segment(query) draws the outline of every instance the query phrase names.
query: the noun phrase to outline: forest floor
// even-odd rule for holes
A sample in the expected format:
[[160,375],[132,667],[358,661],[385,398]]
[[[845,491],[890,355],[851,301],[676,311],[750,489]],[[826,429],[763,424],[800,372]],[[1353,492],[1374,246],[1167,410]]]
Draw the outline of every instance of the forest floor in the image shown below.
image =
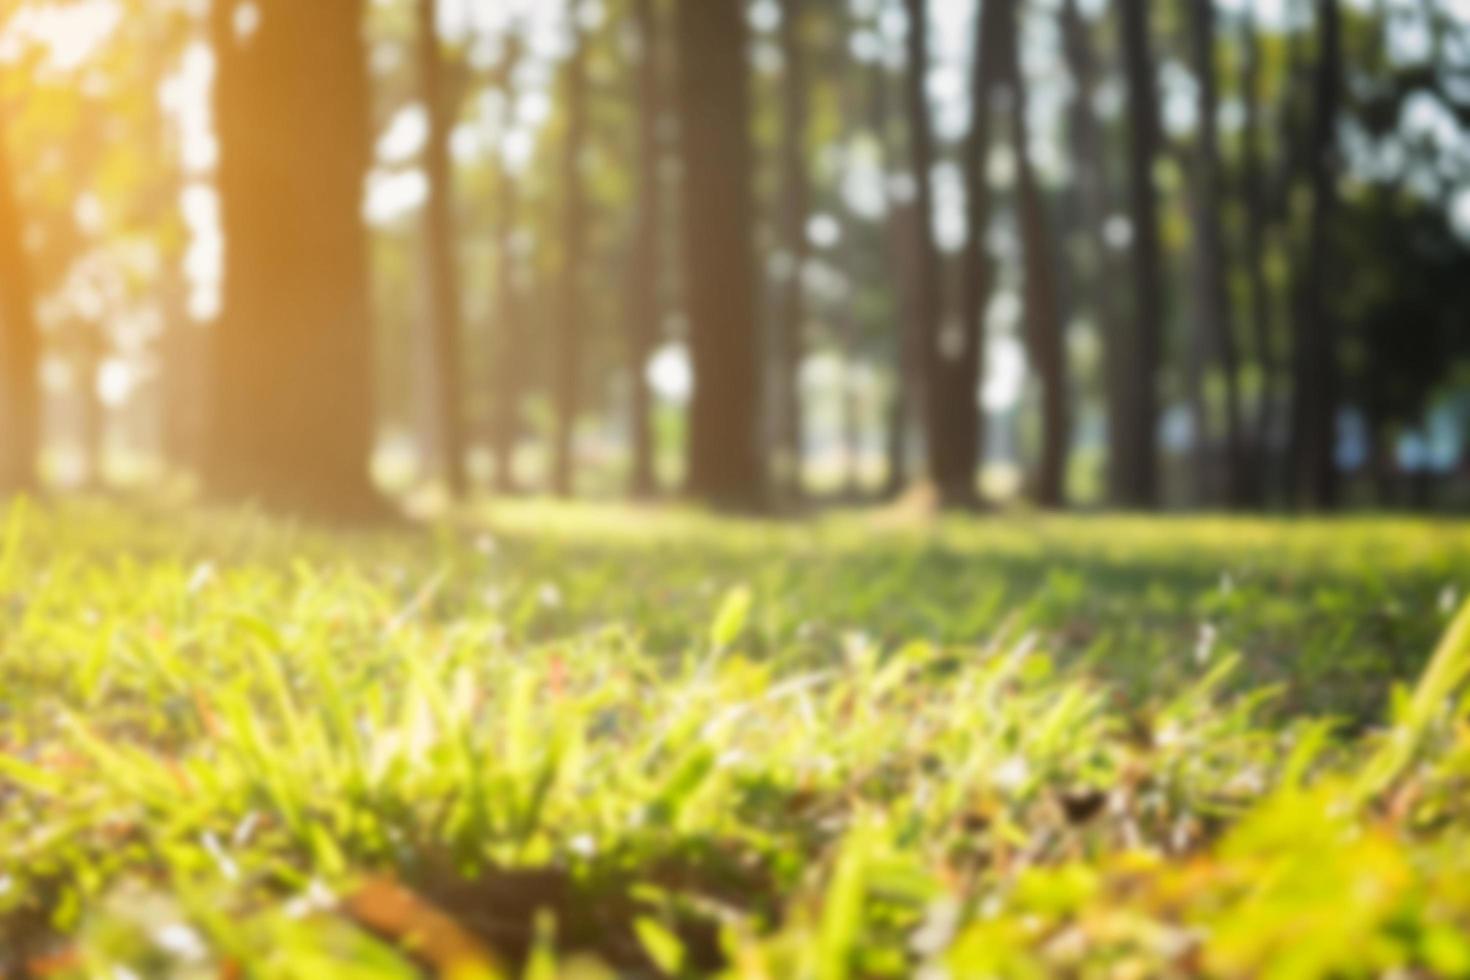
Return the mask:
[[789,524],[715,519],[690,512],[515,503],[433,530],[329,531],[243,512],[154,513],[93,502],[0,511],[0,976],[579,977],[1187,976],[1470,975],[1470,606],[1470,524],[1381,519],[1289,523],[1254,519],[1059,517],[912,520],[855,513]]

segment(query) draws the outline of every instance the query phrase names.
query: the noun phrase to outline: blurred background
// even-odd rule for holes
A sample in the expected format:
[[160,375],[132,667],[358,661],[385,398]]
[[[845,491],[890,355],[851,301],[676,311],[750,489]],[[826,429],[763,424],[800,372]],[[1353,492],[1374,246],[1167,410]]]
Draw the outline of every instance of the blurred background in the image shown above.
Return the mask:
[[921,485],[940,504],[1149,509],[1470,509],[1470,2],[1450,0],[143,0],[0,0],[0,479],[7,490],[196,494],[329,514],[370,513],[396,502],[422,508],[499,493],[693,498],[753,509],[886,500]]

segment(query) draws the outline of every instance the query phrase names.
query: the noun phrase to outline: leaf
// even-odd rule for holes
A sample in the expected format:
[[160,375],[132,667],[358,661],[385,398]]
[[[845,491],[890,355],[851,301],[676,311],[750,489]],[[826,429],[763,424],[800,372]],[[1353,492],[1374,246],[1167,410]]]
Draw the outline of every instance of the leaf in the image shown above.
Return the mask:
[[431,966],[441,975],[459,980],[499,980],[510,975],[498,957],[449,915],[400,883],[386,878],[373,878],[364,882],[346,899],[345,910],[361,926],[378,935],[395,942],[409,954]]
[[1354,800],[1360,805],[1380,795],[1396,781],[1410,764],[1421,745],[1428,729],[1447,702],[1470,673],[1470,602],[1466,602],[1440,642],[1434,655],[1388,737],[1360,771],[1354,790]]
[[685,954],[684,946],[678,937],[657,921],[648,917],[639,917],[633,924],[642,945],[658,968],[666,974],[676,975],[682,970]]
[[864,932],[864,911],[869,885],[869,875],[878,842],[878,829],[872,825],[860,825],[848,833],[841,846],[831,880],[825,892],[817,941],[820,980],[842,980],[852,975],[852,959]]
[[738,638],[745,628],[753,600],[753,593],[749,586],[742,585],[731,589],[725,596],[711,626],[710,633],[710,642],[715,649],[726,649]]

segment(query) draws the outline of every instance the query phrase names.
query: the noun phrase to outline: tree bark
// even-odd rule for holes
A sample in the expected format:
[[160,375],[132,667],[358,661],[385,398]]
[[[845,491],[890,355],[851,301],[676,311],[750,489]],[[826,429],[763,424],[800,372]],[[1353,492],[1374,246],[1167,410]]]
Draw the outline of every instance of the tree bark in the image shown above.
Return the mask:
[[1042,386],[1042,450],[1033,485],[1037,504],[1047,509],[1065,506],[1066,469],[1071,439],[1067,399],[1066,355],[1057,303],[1057,276],[1045,202],[1035,174],[1030,155],[1027,86],[1019,65],[1019,44],[1016,0],[991,0],[987,5],[1002,9],[996,49],[1011,98],[1011,138],[1017,165],[1017,202],[1024,267],[1024,299],[1027,340],[1032,364]]
[[888,433],[886,497],[898,497],[911,481],[911,460],[915,454],[911,447],[913,434],[922,427],[925,388],[923,348],[925,337],[919,315],[917,257],[914,243],[921,232],[921,223],[915,207],[911,203],[890,199],[888,239],[896,287],[899,322],[894,343],[895,367]]
[[687,307],[695,385],[690,415],[688,490],[695,497],[725,508],[755,508],[765,505],[764,469],[759,448],[758,414],[761,403],[760,352],[755,318],[749,75],[745,10],[742,0],[701,0],[676,4],[679,63],[678,108],[682,143]]
[[216,105],[220,151],[218,181],[226,246],[223,311],[212,347],[215,383],[207,481],[215,494],[230,498],[253,498],[271,506],[336,516],[379,516],[383,506],[369,480],[368,464],[374,436],[366,234],[361,219],[362,188],[369,157],[369,101],[362,28],[362,0],[255,0],[256,22],[250,33],[236,31],[235,2],[214,0],[213,33],[218,62]]
[[[977,391],[963,387],[963,374],[941,348],[940,323],[942,280],[933,226],[934,205],[933,174],[935,155],[927,85],[930,54],[927,0],[905,0],[908,17],[908,62],[905,89],[910,139],[910,157],[915,187],[914,292],[915,319],[924,378],[925,427],[928,474],[944,506],[971,506],[977,501],[975,460],[978,446],[966,442],[976,431]],[[960,354],[966,354],[962,340]]]
[[1341,58],[1341,27],[1338,0],[1317,0],[1319,44],[1314,82],[1314,113],[1311,149],[1308,164],[1312,198],[1308,261],[1297,360],[1297,383],[1301,400],[1301,445],[1298,460],[1298,493],[1302,504],[1315,509],[1329,509],[1337,505],[1338,479],[1336,464],[1336,416],[1339,384],[1337,326],[1331,308],[1329,277],[1332,270],[1332,228],[1337,208],[1336,131],[1340,98]]
[[[1238,353],[1234,333],[1234,316],[1228,285],[1229,263],[1221,217],[1224,200],[1218,129],[1218,87],[1215,60],[1216,13],[1213,0],[1190,0],[1189,19],[1192,53],[1197,82],[1199,126],[1195,156],[1195,318],[1191,372],[1195,420],[1196,500],[1202,503],[1222,502],[1233,507],[1245,503],[1244,472],[1245,468],[1240,411]],[[1211,425],[1205,396],[1207,371],[1217,359],[1224,382],[1225,400],[1225,474],[1222,488],[1211,476],[1217,471],[1211,448]]]
[[1133,317],[1121,346],[1122,392],[1125,396],[1120,423],[1112,434],[1111,481],[1114,503],[1125,508],[1150,509],[1159,503],[1157,436],[1158,414],[1157,390],[1163,311],[1161,260],[1156,189],[1153,174],[1159,146],[1158,95],[1151,49],[1148,0],[1119,0],[1121,53],[1127,82],[1129,133],[1129,192],[1132,238]]
[[1123,281],[1123,271],[1106,239],[1105,228],[1112,211],[1106,147],[1092,101],[1098,85],[1098,70],[1088,23],[1082,17],[1076,0],[1064,0],[1061,12],[1063,45],[1076,92],[1068,117],[1080,233],[1087,257],[1075,276],[1078,294],[1089,305],[1102,347],[1103,399],[1109,433],[1117,433],[1126,422],[1128,401],[1126,351],[1130,327],[1118,301],[1118,284]]
[[913,311],[912,265],[913,215],[911,206],[892,193],[891,167],[893,158],[890,77],[882,58],[875,60],[870,70],[869,125],[874,134],[882,156],[881,167],[889,192],[885,195],[887,211],[883,245],[886,269],[892,283],[895,316],[891,350],[893,373],[892,391],[889,403],[885,449],[886,473],[883,495],[890,498],[898,496],[909,483],[910,438],[920,403],[921,370],[918,364],[918,332]]
[[629,489],[633,498],[652,497],[657,489],[654,454],[653,400],[646,372],[657,339],[662,312],[661,240],[664,219],[660,175],[661,152],[658,132],[662,109],[660,25],[654,0],[634,0],[634,17],[640,43],[639,62],[635,86],[638,116],[638,182],[627,330],[629,383],[631,392],[629,424],[632,460]]
[[1261,380],[1261,387],[1245,462],[1246,474],[1244,482],[1250,502],[1260,506],[1267,501],[1266,475],[1270,457],[1270,442],[1275,420],[1278,368],[1272,341],[1275,323],[1266,271],[1270,219],[1261,142],[1260,93],[1260,47],[1257,24],[1253,12],[1248,9],[1242,17],[1241,42],[1243,69],[1241,82],[1244,113],[1242,136],[1242,191],[1244,195],[1246,263],[1254,354]]
[[435,388],[431,402],[434,408],[433,431],[442,474],[452,498],[461,499],[468,490],[463,399],[460,372],[462,321],[453,208],[453,178],[449,144],[456,112],[446,79],[443,53],[436,29],[438,0],[417,0],[417,46],[420,86],[429,122],[424,163],[429,190],[424,209],[424,230],[428,268],[430,325],[427,334],[431,347]]
[[947,366],[952,377],[945,382],[952,401],[946,412],[952,430],[945,451],[951,457],[950,480],[964,480],[964,491],[957,486],[945,492],[961,499],[974,493],[975,475],[984,463],[984,421],[977,393],[985,368],[986,339],[985,318],[994,280],[994,267],[985,247],[991,219],[992,198],[987,167],[992,146],[992,117],[995,89],[1004,72],[1003,55],[1007,25],[1014,25],[1014,0],[997,0],[983,3],[978,11],[972,56],[970,130],[964,143],[963,162],[966,187],[967,236],[963,256],[959,313],[962,330],[960,350]]
[[[494,486],[497,493],[510,494],[519,491],[515,470],[515,454],[520,432],[520,408],[524,371],[525,332],[521,288],[522,264],[518,255],[518,226],[521,208],[518,181],[504,157],[503,147],[496,174],[496,204],[498,231],[496,243],[495,354],[491,441],[495,462]],[[508,118],[515,95],[515,74],[521,55],[520,39],[511,36],[497,78],[505,109],[502,122]],[[498,135],[503,141],[504,129]]]
[[31,265],[25,243],[24,218],[18,202],[15,177],[11,165],[4,117],[0,117],[0,400],[0,494],[35,490],[38,486],[41,413],[39,382],[40,337],[36,322]]
[[567,118],[561,183],[564,196],[562,214],[560,305],[554,348],[554,392],[555,420],[552,489],[557,496],[568,497],[574,493],[575,431],[579,412],[584,308],[582,292],[586,242],[586,192],[582,166],[587,124],[587,38],[572,6],[573,51],[565,67],[565,85]]
[[803,497],[803,467],[805,456],[805,407],[801,390],[800,373],[806,350],[804,333],[807,315],[804,274],[811,252],[807,233],[811,196],[811,183],[807,150],[809,85],[807,67],[807,42],[803,36],[806,8],[805,0],[783,0],[780,40],[783,61],[781,162],[782,200],[782,240],[792,263],[780,293],[778,322],[779,354],[776,431],[781,461],[781,491],[793,500]]

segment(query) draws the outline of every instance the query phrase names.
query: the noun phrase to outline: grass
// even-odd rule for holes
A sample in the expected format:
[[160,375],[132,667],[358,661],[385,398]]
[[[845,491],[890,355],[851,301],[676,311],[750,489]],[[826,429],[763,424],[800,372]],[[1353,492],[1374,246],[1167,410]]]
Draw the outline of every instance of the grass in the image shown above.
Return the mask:
[[1461,690],[1470,662],[1470,613],[1454,621],[1470,582],[1470,526],[1428,522],[1031,518],[913,523],[853,514],[801,525],[722,521],[690,513],[515,504],[434,531],[329,532],[244,513],[153,513],[76,503],[7,510],[0,558],[0,975],[362,977],[738,976],[742,977],[1241,976],[1470,975],[1470,703]]

